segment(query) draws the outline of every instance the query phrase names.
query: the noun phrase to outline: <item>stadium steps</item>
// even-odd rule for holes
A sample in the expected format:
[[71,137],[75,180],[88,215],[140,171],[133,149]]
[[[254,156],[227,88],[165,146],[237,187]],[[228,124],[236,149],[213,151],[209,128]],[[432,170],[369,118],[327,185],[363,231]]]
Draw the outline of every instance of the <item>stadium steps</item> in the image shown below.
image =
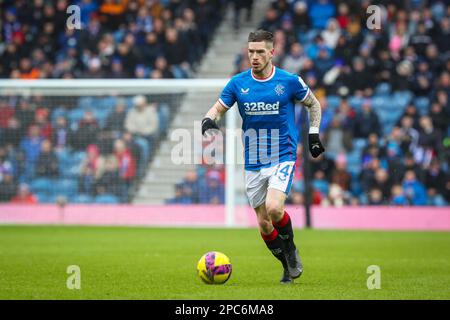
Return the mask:
[[[191,134],[191,139],[194,139],[194,121],[200,122],[203,116],[217,99],[220,93],[220,89],[218,92],[204,93],[200,95],[192,91],[188,92],[169,128],[167,140],[162,141],[148,170],[133,200],[133,204],[161,204],[174,196],[175,184],[181,182],[188,170],[197,168],[195,164],[188,164],[176,165],[171,158],[171,150],[180,141],[170,141],[171,133],[177,129],[187,129]],[[255,1],[252,21],[246,22],[242,21],[241,28],[237,34],[233,29],[233,12],[230,6],[208,49],[195,77],[200,79],[209,78],[229,78],[234,70],[234,61],[246,44],[248,33],[255,30],[264,16],[267,8],[270,4],[270,0]],[[237,175],[241,179],[237,179],[238,198],[245,202],[245,197],[239,197],[244,189],[242,172],[238,170]]]

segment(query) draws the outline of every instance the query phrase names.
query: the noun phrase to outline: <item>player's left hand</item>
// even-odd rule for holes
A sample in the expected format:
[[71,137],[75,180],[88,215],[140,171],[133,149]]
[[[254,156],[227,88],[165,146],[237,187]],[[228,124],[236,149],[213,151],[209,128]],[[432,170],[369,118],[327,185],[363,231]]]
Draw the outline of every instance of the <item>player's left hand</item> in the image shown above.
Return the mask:
[[309,134],[309,149],[312,156],[312,157],[316,158],[325,151],[325,150],[320,140],[319,136],[320,135],[316,133],[313,133]]

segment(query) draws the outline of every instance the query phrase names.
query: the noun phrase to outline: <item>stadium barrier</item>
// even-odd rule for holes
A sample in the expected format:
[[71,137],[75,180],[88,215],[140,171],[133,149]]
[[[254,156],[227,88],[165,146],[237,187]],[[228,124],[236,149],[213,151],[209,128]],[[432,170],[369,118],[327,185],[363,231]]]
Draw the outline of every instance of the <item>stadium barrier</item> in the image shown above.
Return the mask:
[[[224,205],[192,205],[188,206],[178,205],[76,205],[69,204],[63,208],[56,205],[0,205],[0,224],[59,225],[148,226],[169,227],[226,227],[226,210]],[[435,231],[450,231],[450,212],[447,208],[425,207],[388,207],[384,206],[364,207],[314,207],[312,211],[312,227],[319,229],[352,229],[381,230],[412,230]],[[247,206],[237,206],[236,210],[235,227],[256,227],[256,220],[253,210]],[[295,228],[305,228],[305,222],[303,207],[287,206],[286,210],[292,215]]]

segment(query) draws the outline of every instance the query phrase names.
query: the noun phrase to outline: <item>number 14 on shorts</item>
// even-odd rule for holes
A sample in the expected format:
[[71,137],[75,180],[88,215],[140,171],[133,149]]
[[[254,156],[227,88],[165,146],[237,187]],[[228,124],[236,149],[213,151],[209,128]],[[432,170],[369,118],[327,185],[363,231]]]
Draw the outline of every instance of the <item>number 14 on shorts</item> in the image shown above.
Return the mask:
[[290,173],[290,169],[292,166],[292,164],[281,164],[277,170],[276,175],[279,179],[279,180],[284,182],[288,178]]

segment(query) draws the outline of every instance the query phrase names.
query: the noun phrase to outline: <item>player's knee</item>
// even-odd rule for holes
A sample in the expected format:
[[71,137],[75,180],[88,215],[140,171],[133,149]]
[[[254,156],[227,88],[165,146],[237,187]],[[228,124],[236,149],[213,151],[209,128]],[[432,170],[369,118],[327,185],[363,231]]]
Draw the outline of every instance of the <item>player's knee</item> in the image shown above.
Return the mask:
[[281,218],[284,212],[284,208],[277,202],[279,201],[271,201],[266,203],[266,207],[267,213],[268,213],[272,220],[277,221]]

